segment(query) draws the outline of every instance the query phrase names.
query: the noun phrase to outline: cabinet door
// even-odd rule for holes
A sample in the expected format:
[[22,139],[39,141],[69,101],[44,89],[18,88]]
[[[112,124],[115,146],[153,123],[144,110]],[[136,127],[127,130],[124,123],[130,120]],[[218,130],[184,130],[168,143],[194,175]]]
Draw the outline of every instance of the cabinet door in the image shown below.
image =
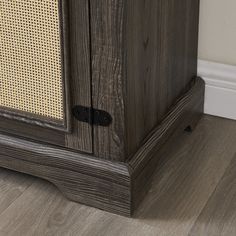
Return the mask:
[[16,1],[0,0],[0,131],[32,139],[87,152],[92,152],[91,125],[80,122],[73,117],[71,110],[75,105],[91,106],[90,50],[89,27],[89,13],[87,0],[73,0],[69,1],[63,0],[39,0],[27,1],[29,0]]

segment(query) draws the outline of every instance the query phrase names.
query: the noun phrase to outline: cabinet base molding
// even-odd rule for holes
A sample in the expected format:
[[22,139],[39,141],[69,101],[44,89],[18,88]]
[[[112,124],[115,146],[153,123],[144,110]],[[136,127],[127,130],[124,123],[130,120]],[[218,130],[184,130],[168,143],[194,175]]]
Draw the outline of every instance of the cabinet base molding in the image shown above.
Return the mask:
[[17,137],[9,136],[5,134],[0,134],[0,167],[6,168],[43,178],[55,184],[62,193],[71,200],[75,201],[104,210],[126,216],[131,216],[145,195],[148,189],[148,185],[151,181],[152,176],[160,156],[158,154],[161,148],[165,148],[164,144],[173,133],[186,128],[194,128],[203,113],[204,95],[205,84],[201,78],[196,78],[188,90],[172,107],[164,119],[151,133],[144,141],[143,144],[134,156],[127,163],[109,161],[100,159],[54,146],[47,145],[43,143],[38,143]]

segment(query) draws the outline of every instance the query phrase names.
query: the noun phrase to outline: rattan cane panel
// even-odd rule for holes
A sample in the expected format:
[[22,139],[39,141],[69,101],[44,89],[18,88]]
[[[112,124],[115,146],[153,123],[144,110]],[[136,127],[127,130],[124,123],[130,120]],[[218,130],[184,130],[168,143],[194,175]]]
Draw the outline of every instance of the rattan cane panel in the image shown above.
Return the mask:
[[59,17],[58,0],[0,0],[0,106],[18,110],[48,117],[63,120],[63,84],[61,62],[60,22]]

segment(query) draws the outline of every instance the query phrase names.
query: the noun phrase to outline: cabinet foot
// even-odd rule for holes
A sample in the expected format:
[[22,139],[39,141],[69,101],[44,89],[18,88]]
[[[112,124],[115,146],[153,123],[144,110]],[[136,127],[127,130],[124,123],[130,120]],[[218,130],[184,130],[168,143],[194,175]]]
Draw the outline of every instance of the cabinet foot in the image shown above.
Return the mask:
[[56,146],[48,145],[14,137],[3,134],[0,134],[0,167],[6,168],[18,171],[43,178],[55,184],[69,199],[104,210],[126,216],[131,216],[145,195],[148,189],[148,185],[151,181],[152,175],[158,163],[159,158],[158,154],[172,134],[189,126],[194,129],[203,112],[204,92],[204,81],[198,77],[187,93],[182,96],[169,112],[166,117],[151,133],[146,139],[135,155],[130,159],[128,163],[123,163],[104,160],[80,153],[67,150]]

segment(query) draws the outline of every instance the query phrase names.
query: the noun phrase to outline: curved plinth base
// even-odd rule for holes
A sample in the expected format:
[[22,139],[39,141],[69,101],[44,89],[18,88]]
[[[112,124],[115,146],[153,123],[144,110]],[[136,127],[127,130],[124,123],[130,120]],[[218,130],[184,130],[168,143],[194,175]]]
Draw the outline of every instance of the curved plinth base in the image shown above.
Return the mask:
[[169,112],[165,118],[151,133],[146,139],[141,147],[129,162],[125,163],[114,162],[98,159],[94,157],[53,146],[47,145],[26,140],[2,134],[0,136],[0,166],[46,179],[53,183],[70,199],[91,206],[126,216],[131,216],[133,212],[143,198],[148,188],[148,184],[154,171],[159,159],[159,151],[165,147],[165,143],[174,132],[184,131],[186,127],[193,129],[203,113],[204,93],[205,86],[202,79],[198,78],[194,82],[191,87],[176,103]]

